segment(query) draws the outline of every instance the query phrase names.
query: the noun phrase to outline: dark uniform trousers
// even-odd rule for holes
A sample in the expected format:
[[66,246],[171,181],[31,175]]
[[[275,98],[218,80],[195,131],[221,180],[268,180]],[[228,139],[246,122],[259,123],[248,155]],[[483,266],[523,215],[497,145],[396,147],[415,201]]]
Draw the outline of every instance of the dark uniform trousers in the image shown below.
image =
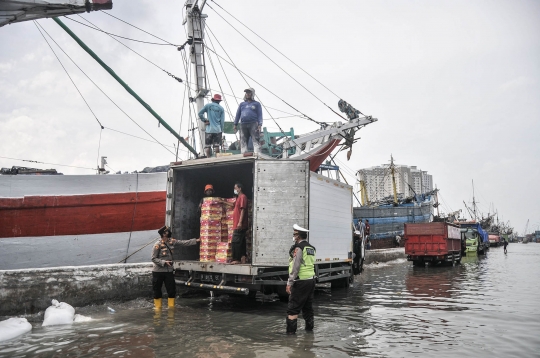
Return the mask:
[[297,315],[301,312],[304,319],[307,322],[313,319],[314,313],[312,305],[314,296],[315,284],[315,279],[309,279],[305,280],[298,280],[294,282],[291,288],[291,293],[289,297],[287,312],[288,315]]
[[231,242],[232,250],[232,257],[233,261],[240,261],[242,256],[246,256],[246,234],[247,230],[243,229],[235,229],[233,233],[232,244]]
[[154,299],[162,298],[162,286],[165,282],[165,287],[167,292],[168,298],[175,298],[176,294],[176,286],[173,272],[152,272],[152,283],[154,294]]

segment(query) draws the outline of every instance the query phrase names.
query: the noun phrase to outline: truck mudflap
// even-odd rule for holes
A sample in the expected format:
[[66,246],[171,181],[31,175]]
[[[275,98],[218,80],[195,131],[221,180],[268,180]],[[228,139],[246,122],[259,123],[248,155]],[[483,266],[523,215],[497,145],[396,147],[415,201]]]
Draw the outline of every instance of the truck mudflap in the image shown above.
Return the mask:
[[215,291],[229,293],[248,295],[250,290],[247,288],[234,287],[232,286],[216,285],[184,281],[176,279],[175,280],[176,285],[187,286],[193,288],[205,290],[210,291]]

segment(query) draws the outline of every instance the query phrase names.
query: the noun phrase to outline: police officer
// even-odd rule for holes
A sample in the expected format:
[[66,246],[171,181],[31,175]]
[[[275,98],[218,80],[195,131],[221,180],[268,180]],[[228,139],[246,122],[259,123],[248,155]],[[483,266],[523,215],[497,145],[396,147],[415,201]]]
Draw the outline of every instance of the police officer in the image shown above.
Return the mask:
[[162,305],[162,286],[164,282],[168,297],[168,307],[173,309],[176,293],[176,286],[174,278],[173,263],[173,258],[174,248],[178,246],[186,246],[195,245],[200,242],[200,239],[182,240],[177,240],[171,237],[172,235],[171,229],[167,226],[164,226],[157,231],[162,238],[154,244],[152,255],[153,268],[152,273],[152,282],[154,294],[154,303],[156,309],[161,309]]
[[286,330],[287,334],[295,334],[297,327],[297,321],[298,315],[301,310],[305,323],[305,331],[312,331],[314,327],[314,313],[312,305],[315,287],[315,272],[314,268],[316,249],[306,241],[308,233],[308,230],[301,227],[296,224],[293,227],[294,232],[293,237],[294,244],[289,251],[289,277],[286,288],[286,292],[290,295],[287,309]]

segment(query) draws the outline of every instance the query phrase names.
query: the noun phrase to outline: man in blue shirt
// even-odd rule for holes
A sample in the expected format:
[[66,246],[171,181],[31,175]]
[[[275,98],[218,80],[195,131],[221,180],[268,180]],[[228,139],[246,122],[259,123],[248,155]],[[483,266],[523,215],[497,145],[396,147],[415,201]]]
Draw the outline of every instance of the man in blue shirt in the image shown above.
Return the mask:
[[[207,157],[211,157],[211,147],[213,147],[215,153],[219,153],[219,149],[222,142],[222,133],[224,129],[224,110],[220,103],[222,99],[220,94],[215,94],[211,100],[212,102],[205,105],[198,113],[199,118],[206,124],[205,139],[205,146],[204,150]],[[207,118],[203,117],[205,112],[207,114]]]
[[238,129],[238,125],[240,124],[240,138],[241,152],[246,154],[249,139],[251,137],[255,154],[259,153],[260,147],[259,138],[263,122],[262,113],[262,108],[260,103],[254,100],[255,96],[255,91],[252,87],[245,90],[244,102],[240,103],[236,115],[234,123],[234,128],[235,134]]

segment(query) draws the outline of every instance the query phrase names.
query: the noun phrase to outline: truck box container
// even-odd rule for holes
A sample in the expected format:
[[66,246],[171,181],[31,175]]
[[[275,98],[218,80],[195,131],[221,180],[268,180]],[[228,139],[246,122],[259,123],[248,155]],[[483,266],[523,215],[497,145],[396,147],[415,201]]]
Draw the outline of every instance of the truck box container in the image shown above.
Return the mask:
[[408,260],[418,265],[422,265],[426,262],[438,263],[445,262],[459,262],[461,259],[461,252],[462,246],[459,226],[444,222],[433,222],[429,223],[410,223],[404,225],[405,252]]
[[310,230],[308,240],[316,249],[316,272],[320,282],[330,282],[335,286],[346,286],[352,275],[352,187],[340,182],[309,171],[309,161],[261,159],[256,157],[233,155],[224,157],[193,160],[171,166],[168,175],[166,224],[172,228],[173,236],[178,239],[187,239],[199,237],[200,226],[198,208],[206,184],[213,184],[215,196],[227,198],[232,196],[235,182],[241,182],[248,199],[252,201],[252,218],[249,223],[253,243],[248,248],[249,263],[234,265],[224,263],[199,261],[199,246],[191,246],[175,250],[175,266],[178,283],[208,289],[222,290],[235,293],[244,293],[257,291],[274,292],[283,295],[288,274],[289,250],[292,244],[293,225],[297,224]]

